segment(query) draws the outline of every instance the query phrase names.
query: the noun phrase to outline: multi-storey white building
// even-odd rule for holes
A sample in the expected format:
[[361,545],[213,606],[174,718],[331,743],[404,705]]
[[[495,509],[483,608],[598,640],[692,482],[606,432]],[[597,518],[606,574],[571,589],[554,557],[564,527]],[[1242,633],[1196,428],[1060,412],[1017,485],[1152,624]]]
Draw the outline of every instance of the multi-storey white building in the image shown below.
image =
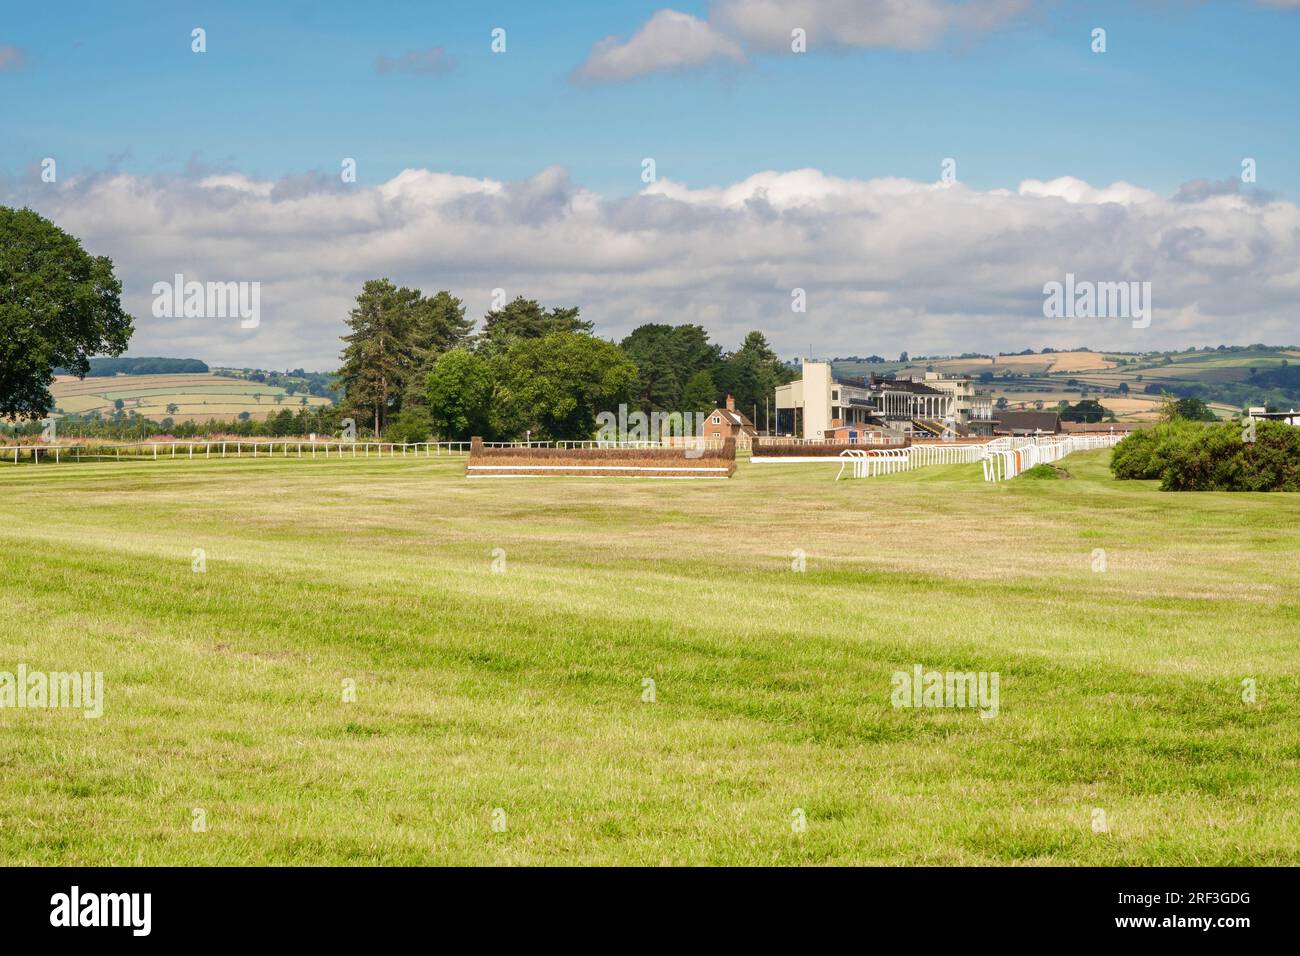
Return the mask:
[[802,378],[776,388],[777,431],[811,440],[852,437],[846,433],[885,428],[905,433],[922,432],[937,434],[959,421],[958,411],[964,402],[967,418],[973,391],[969,380],[937,378],[933,381],[915,381],[907,379],[836,379],[828,362],[804,361]]

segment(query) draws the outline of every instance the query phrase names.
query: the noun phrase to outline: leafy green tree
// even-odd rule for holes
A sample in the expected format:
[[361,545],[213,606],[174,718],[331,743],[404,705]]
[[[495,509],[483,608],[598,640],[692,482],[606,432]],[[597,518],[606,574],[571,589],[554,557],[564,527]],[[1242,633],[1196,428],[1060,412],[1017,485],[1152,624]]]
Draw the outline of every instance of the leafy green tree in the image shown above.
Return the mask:
[[426,395],[432,428],[440,438],[448,440],[464,440],[476,436],[492,439],[498,434],[492,422],[494,397],[496,393],[496,373],[489,360],[462,347],[450,351],[439,357],[426,379]]
[[466,319],[464,303],[445,289],[430,297],[418,297],[411,302],[413,358],[418,365],[418,371],[409,377],[402,406],[424,406],[426,402],[426,386],[428,376],[440,356],[454,349],[469,344],[474,320]]
[[293,434],[295,430],[293,412],[286,408],[268,417],[266,424],[267,433],[275,437],[283,437]]
[[675,346],[673,326],[655,323],[640,326],[622,340],[621,347],[638,367],[638,380],[632,401],[643,410],[672,410],[681,399],[683,384],[678,352]]
[[466,310],[462,300],[443,290],[430,297],[419,297],[412,303],[413,319],[413,343],[424,357],[435,357],[468,343],[473,326],[473,320],[466,318]]
[[694,374],[686,384],[681,401],[681,412],[708,412],[717,407],[718,395],[711,373],[706,369],[702,369]]
[[592,323],[580,319],[578,307],[543,309],[536,300],[528,300],[519,295],[502,309],[490,311],[485,317],[484,329],[480,337],[480,345],[486,352],[495,353],[502,352],[519,339],[537,339],[560,332],[590,333],[593,327]]
[[1219,419],[1203,400],[1193,397],[1179,398],[1171,404],[1171,419],[1177,418],[1192,421],[1213,422]]
[[633,397],[634,403],[645,410],[685,411],[684,390],[690,379],[702,371],[713,373],[721,363],[721,348],[709,342],[707,331],[698,325],[647,324],[637,328],[622,341],[621,347],[638,366],[638,384]]
[[385,278],[366,281],[347,322],[352,332],[342,338],[346,344],[338,377],[345,389],[345,402],[349,411],[373,416],[375,435],[381,434],[387,417],[400,409],[400,399],[409,376],[414,372],[419,360],[414,339],[414,307],[419,298],[419,291],[398,288]]
[[126,348],[133,330],[133,319],[120,308],[121,283],[115,276],[110,258],[86,254],[79,241],[33,211],[0,207],[0,417],[31,419],[44,417],[54,405],[48,389],[56,367],[84,377],[93,354],[120,355]]
[[1111,413],[1095,400],[1083,400],[1063,410],[1059,416],[1062,421],[1095,423],[1101,421]]
[[518,339],[510,348],[504,360],[504,396],[513,432],[525,426],[535,437],[545,439],[588,439],[595,433],[597,413],[615,409],[619,403],[627,401],[637,384],[637,367],[618,346],[610,342],[577,332],[556,332],[539,339]]
[[395,417],[394,415],[384,435],[388,440],[401,443],[423,442],[429,440],[432,429],[431,411],[425,406],[406,406]]
[[[792,380],[796,374],[790,367],[781,362],[760,331],[751,331],[747,335],[740,348],[727,356],[715,377],[719,392],[732,394],[739,410],[755,413],[762,418],[770,407],[775,388]],[[768,421],[755,422],[760,428],[768,429]]]

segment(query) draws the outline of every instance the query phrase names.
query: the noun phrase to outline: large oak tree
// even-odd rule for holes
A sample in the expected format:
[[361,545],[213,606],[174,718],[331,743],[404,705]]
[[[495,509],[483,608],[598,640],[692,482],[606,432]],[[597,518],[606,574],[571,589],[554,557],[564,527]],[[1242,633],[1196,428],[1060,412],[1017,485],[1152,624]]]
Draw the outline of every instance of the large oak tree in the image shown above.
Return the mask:
[[134,322],[120,305],[121,286],[108,257],[88,255],[77,239],[31,210],[0,207],[0,417],[32,419],[47,415],[54,405],[49,389],[56,367],[84,376],[90,369],[89,359],[96,354],[119,355],[127,348]]

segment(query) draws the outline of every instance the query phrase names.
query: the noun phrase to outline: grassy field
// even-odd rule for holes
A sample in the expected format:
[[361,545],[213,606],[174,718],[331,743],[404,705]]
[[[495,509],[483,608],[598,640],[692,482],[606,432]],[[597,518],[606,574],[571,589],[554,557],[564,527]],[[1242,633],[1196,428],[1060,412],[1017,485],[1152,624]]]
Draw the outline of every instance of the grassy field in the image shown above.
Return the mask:
[[[156,420],[171,417],[176,421],[203,421],[211,418],[232,419],[246,411],[253,419],[262,419],[285,408],[297,412],[305,398],[310,407],[330,403],[327,398],[298,394],[289,396],[284,388],[241,379],[210,374],[122,375],[78,379],[72,376],[59,376],[51,388],[58,410],[65,414],[83,414],[95,411],[107,418],[114,413],[117,399],[123,402],[123,410]],[[176,405],[176,411],[168,411],[171,405]]]
[[[577,479],[465,481],[462,463],[434,460],[174,462],[0,467],[6,518],[0,525],[0,670],[102,670],[105,714],[94,720],[66,710],[0,709],[0,863],[809,864],[1300,864],[1300,495],[1160,494],[1152,484],[1112,482],[1101,451],[1063,460],[1073,479],[982,484],[973,465],[834,484],[835,465],[748,465],[728,483]],[[1001,711],[892,708],[891,674],[914,668],[998,672]],[[1242,702],[1245,678],[1256,680],[1257,701]]]

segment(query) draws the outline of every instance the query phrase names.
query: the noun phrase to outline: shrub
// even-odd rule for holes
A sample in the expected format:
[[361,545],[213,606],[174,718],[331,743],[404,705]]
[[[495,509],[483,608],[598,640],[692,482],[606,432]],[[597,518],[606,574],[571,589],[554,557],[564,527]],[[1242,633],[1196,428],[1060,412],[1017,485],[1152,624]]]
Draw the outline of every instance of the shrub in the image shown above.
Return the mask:
[[1280,422],[1264,420],[1255,422],[1255,441],[1243,441],[1242,424],[1233,422],[1205,423],[1176,419],[1149,430],[1132,434],[1116,446],[1111,461],[1112,472],[1118,479],[1160,479],[1162,490],[1187,491],[1300,491],[1300,429]]
[[1049,463],[1044,463],[1032,467],[1021,473],[1020,477],[1032,480],[1056,480],[1065,477],[1070,477],[1069,473]]
[[384,439],[400,443],[412,443],[428,441],[433,427],[429,411],[422,407],[410,407],[402,410],[385,428]]
[[1300,429],[1284,423],[1264,420],[1256,422],[1256,433],[1254,442],[1243,441],[1241,425],[1231,423],[1209,425],[1196,434],[1181,437],[1171,447],[1161,486],[1163,490],[1188,491],[1300,491]]

